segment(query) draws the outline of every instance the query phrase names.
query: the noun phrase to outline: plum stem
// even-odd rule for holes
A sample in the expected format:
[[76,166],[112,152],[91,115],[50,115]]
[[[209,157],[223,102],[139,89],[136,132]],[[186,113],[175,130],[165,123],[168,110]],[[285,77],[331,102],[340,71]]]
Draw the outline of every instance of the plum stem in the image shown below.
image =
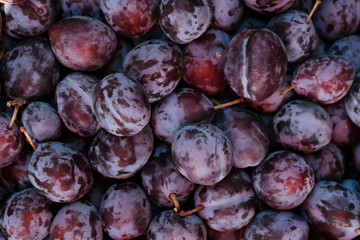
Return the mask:
[[37,147],[36,145],[29,134],[27,130],[24,126],[20,126],[20,130],[26,137],[30,144],[33,148],[35,151]]
[[282,91],[281,90],[280,96],[282,96],[289,91],[296,88],[297,86],[298,85],[295,84],[291,85],[291,86],[287,88]]
[[218,105],[214,106],[213,108],[216,110],[228,107],[239,103],[244,102],[244,98],[240,98],[238,99],[237,99],[233,101]]
[[14,111],[12,117],[8,126],[6,127],[10,130],[11,130],[16,119],[18,112],[19,108],[26,103],[26,100],[22,99],[14,99],[16,100],[11,100],[7,102],[7,107],[15,106],[14,107]]
[[177,212],[180,210],[180,205],[178,199],[177,201],[177,197],[175,193],[171,193],[169,196],[172,201],[174,202],[175,208],[174,206],[174,211]]
[[202,210],[203,208],[204,210],[204,206],[202,205],[198,206],[197,208],[187,211],[183,212],[185,211],[180,211],[179,214],[180,216],[184,217],[192,214]]
[[356,228],[358,229],[355,229],[355,232],[360,235],[360,228]]
[[306,20],[306,23],[309,23],[311,18],[313,15],[316,9],[321,2],[321,0],[316,0],[316,1],[313,7]]
[[30,2],[37,7],[37,10],[39,14],[44,14],[46,11],[46,6],[44,4],[40,4],[38,1],[30,0],[28,1]]

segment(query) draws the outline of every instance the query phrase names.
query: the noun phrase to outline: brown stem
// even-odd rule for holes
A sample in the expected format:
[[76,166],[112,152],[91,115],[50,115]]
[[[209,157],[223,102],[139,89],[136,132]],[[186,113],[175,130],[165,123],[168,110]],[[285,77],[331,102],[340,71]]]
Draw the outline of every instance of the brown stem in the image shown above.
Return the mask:
[[20,125],[20,130],[26,137],[30,144],[33,148],[35,151],[37,147],[36,145],[29,134],[25,127],[21,126]]
[[180,216],[184,217],[192,214],[202,210],[203,208],[204,210],[204,206],[202,205],[198,206],[197,208],[187,211],[183,212],[185,211],[180,211],[179,214]]
[[289,91],[296,88],[297,86],[298,85],[294,84],[289,87],[280,92],[280,96],[282,96]]
[[216,110],[227,107],[243,102],[244,102],[244,98],[240,98],[238,99],[237,99],[233,101],[226,103],[214,106],[213,108]]
[[37,10],[39,14],[43,14],[46,13],[46,8],[45,4],[40,4],[39,1],[29,0],[29,1],[37,7]]
[[22,99],[16,99],[14,100],[8,101],[7,103],[7,107],[15,106],[14,107],[14,111],[10,122],[8,126],[6,127],[11,130],[16,119],[18,112],[19,108],[26,103],[26,100]]
[[180,210],[180,205],[178,199],[177,201],[177,197],[175,193],[171,193],[169,196],[172,201],[174,202],[175,208],[174,206],[174,211],[177,212]]
[[358,229],[355,229],[355,232],[360,235],[360,228],[356,228]]
[[313,15],[316,9],[321,2],[321,0],[316,0],[316,1],[313,7],[306,20],[306,23],[309,23],[311,18]]

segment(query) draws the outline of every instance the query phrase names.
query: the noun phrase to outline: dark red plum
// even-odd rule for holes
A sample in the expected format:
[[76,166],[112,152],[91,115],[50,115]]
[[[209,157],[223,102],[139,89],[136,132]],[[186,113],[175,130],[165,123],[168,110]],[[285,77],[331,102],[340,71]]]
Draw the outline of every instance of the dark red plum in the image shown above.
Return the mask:
[[245,171],[238,169],[233,169],[223,180],[211,186],[199,186],[194,193],[194,201],[196,206],[204,205],[204,209],[198,212],[198,214],[210,228],[220,231],[236,231],[246,226],[251,221],[255,214],[257,206],[257,197],[252,187],[251,179]]
[[59,62],[65,66],[76,71],[91,71],[99,69],[105,65],[110,60],[116,49],[116,35],[112,30],[112,29],[100,21],[90,17],[84,16],[72,16],[60,20],[53,24],[49,30],[49,37],[52,49]]
[[236,240],[245,239],[244,237],[245,231],[245,227],[235,231],[217,231],[207,227],[207,231],[208,239],[211,240]]
[[333,41],[350,34],[354,33],[358,28],[360,20],[360,17],[358,13],[360,6],[360,2],[355,0],[328,0],[322,2],[318,7],[315,12],[312,18],[314,25],[320,37],[327,40]]
[[31,101],[44,97],[49,97],[53,92],[60,78],[60,70],[59,65],[51,49],[49,42],[44,38],[40,38],[36,37],[27,39],[20,42],[13,48],[7,52],[1,62],[1,67],[0,69],[2,77],[3,87],[3,91],[7,97],[13,99],[20,98]]
[[353,239],[359,235],[360,223],[359,217],[360,207],[360,199],[353,192],[336,182],[323,180],[316,183],[313,190],[301,206],[301,212],[309,224],[311,233],[312,235],[326,239]]
[[280,38],[273,32],[267,29],[250,29],[235,35],[230,42],[226,49],[224,59],[224,72],[231,89],[241,97],[254,101],[261,101],[271,96],[281,84],[286,76],[287,64],[286,50]]
[[209,28],[202,36],[185,45],[184,50],[184,67],[183,78],[187,83],[208,95],[213,96],[223,91],[227,85],[223,67],[224,51],[230,40],[230,36],[226,32],[213,28]]
[[269,141],[266,129],[259,117],[254,113],[248,110],[235,107],[231,108],[227,108],[222,111],[218,111],[215,116],[214,123],[217,126],[222,129],[231,142],[233,147],[233,155],[232,166],[239,168],[244,168],[257,166],[266,157],[269,147]]
[[348,147],[353,146],[359,141],[360,137],[360,127],[353,123],[346,112],[345,102],[343,99],[333,104],[327,105],[323,108],[329,113],[333,126],[332,141],[341,147]]
[[11,36],[17,38],[22,38],[32,36],[37,36],[47,32],[51,26],[56,20],[59,12],[59,8],[58,4],[56,0],[31,0],[16,4],[6,3],[2,5],[2,14],[4,21],[4,30]]
[[95,86],[101,80],[96,77],[89,74],[78,72],[73,72],[64,77],[56,87],[55,96],[57,106],[57,110],[63,122],[67,128],[76,134],[83,137],[88,137],[96,135],[98,131],[102,128],[92,111],[92,97]]
[[93,205],[86,201],[75,201],[64,206],[58,211],[53,220],[51,224],[50,233],[50,238],[53,240],[81,239],[95,239],[99,240],[103,239],[102,220],[99,212]]
[[174,206],[174,202],[169,195],[176,194],[176,198],[180,205],[186,202],[195,188],[195,183],[191,182],[178,172],[176,168],[171,154],[171,150],[170,146],[166,145],[161,145],[156,148],[155,149],[150,159],[142,169],[141,174],[141,179],[142,185],[149,197],[152,202],[156,205],[160,207],[169,207]]
[[159,7],[159,23],[164,33],[173,41],[180,44],[186,44],[199,37],[205,32],[210,25],[212,20],[212,10],[208,0],[199,0],[195,1],[185,0],[161,0]]
[[3,186],[12,193],[20,191],[24,189],[32,186],[29,178],[28,171],[30,160],[32,156],[33,151],[26,148],[23,148],[15,162],[7,166],[0,169],[0,180]]
[[160,213],[152,219],[147,231],[147,240],[173,239],[177,239],[180,235],[184,239],[188,239],[207,240],[207,234],[206,227],[202,220],[198,216],[194,214],[184,217],[180,216],[172,210],[165,210]]
[[237,26],[241,21],[244,14],[244,10],[243,1],[239,0],[208,0],[211,5],[213,9],[213,22],[212,20],[213,25],[225,31],[231,31],[235,30]]
[[153,145],[154,141],[152,131],[148,124],[144,129],[137,134],[129,137],[120,137],[109,133],[103,130],[98,133],[91,144],[88,157],[93,168],[98,172],[105,177],[117,179],[123,179],[131,177],[139,171],[146,163],[150,157],[153,149]]
[[124,74],[138,80],[142,85],[150,103],[158,101],[170,94],[175,89],[179,82],[182,75],[183,67],[183,55],[180,47],[170,41],[156,40],[148,40],[138,45],[129,52],[124,60],[123,66]]
[[139,82],[120,73],[115,73],[105,76],[95,87],[92,99],[93,111],[99,123],[105,130],[114,135],[123,137],[132,136],[140,132],[149,122],[151,113],[150,105],[143,89]]
[[203,185],[212,185],[222,180],[230,171],[232,166],[233,152],[233,148],[229,139],[221,129],[209,123],[199,123],[197,124],[189,124],[179,129],[175,134],[171,146],[173,159],[177,170],[189,180],[195,183]]
[[150,203],[145,193],[139,186],[132,182],[124,182],[120,183],[117,183],[111,186],[104,195],[101,205],[101,214],[103,222],[103,230],[113,239],[117,240],[128,239],[136,237],[146,233],[149,224],[151,220],[151,210]]
[[261,200],[273,208],[283,210],[292,209],[300,205],[310,193],[314,186],[315,182],[315,178],[314,173],[310,165],[298,154],[287,151],[277,151],[268,155],[264,161],[260,165],[256,167],[253,173],[253,186],[255,191],[260,199]]
[[22,149],[24,144],[24,140],[23,135],[16,124],[13,125],[12,129],[8,128],[11,118],[4,112],[0,112],[0,167],[4,167],[10,165],[16,161]]
[[203,122],[211,122],[215,112],[211,100],[199,91],[189,88],[179,88],[168,96],[155,104],[152,109],[151,116],[151,124],[155,136],[161,140],[171,144],[174,135],[178,128],[190,123]]
[[277,14],[285,11],[291,7],[295,0],[260,0],[262,1],[256,0],[244,0],[244,3],[250,8],[260,13],[265,14]]
[[317,47],[318,43],[318,39],[316,31],[311,20],[308,24],[306,21],[308,14],[304,12],[295,10],[290,10],[272,18],[268,23],[267,27],[271,30],[275,32],[280,37],[284,44],[286,49],[287,57],[288,62],[297,62],[303,60],[307,58],[314,52]]
[[309,226],[305,219],[294,213],[289,211],[265,210],[266,211],[261,211],[256,215],[251,223],[246,227],[245,234],[245,239],[280,239],[303,240],[307,240],[309,236]]
[[331,141],[332,131],[332,123],[329,114],[319,105],[310,101],[300,100],[294,100],[285,104],[275,115],[273,121],[273,130],[278,142],[288,149],[303,152],[315,152],[326,146]]
[[346,95],[353,83],[355,75],[355,70],[353,65],[349,60],[337,55],[324,55],[312,58],[307,60],[299,66],[297,68],[292,77],[292,84],[296,86],[294,90],[300,95],[305,96],[311,100],[320,104],[331,104],[337,102]]
[[345,170],[345,159],[344,155],[342,151],[338,146],[331,142],[329,144],[320,150],[315,152],[302,155],[305,159],[311,166],[314,172],[317,181],[324,180],[340,181],[343,178]]
[[107,22],[112,29],[117,33],[123,36],[131,38],[138,38],[144,35],[155,24],[157,20],[157,16],[158,0],[99,0],[100,4],[100,8]]
[[51,200],[55,202],[70,202],[78,200],[82,197],[91,189],[94,179],[92,170],[89,162],[82,153],[61,142],[53,142],[49,141],[49,142],[39,144],[33,154],[29,164],[29,177],[32,184],[37,191]]
[[33,141],[38,142],[42,142],[50,140],[55,140],[59,138],[61,134],[62,126],[62,122],[58,113],[55,108],[46,102],[39,101],[35,101],[27,105],[22,112],[21,117],[21,121],[23,125],[27,130]]
[[52,207],[52,202],[40,194],[32,188],[28,188],[11,195],[2,207],[0,215],[0,226],[3,234],[10,240],[35,239],[44,239],[49,234],[51,222],[53,218]]

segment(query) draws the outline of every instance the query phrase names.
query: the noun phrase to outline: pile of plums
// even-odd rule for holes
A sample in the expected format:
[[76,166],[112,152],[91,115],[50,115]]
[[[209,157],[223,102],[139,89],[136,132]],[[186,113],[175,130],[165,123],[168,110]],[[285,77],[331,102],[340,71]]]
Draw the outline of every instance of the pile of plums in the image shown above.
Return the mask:
[[0,209],[0,239],[21,240],[61,240],[144,239],[230,240],[289,239],[293,240],[356,239],[360,233],[360,0],[275,0],[271,1],[241,0],[0,0]]

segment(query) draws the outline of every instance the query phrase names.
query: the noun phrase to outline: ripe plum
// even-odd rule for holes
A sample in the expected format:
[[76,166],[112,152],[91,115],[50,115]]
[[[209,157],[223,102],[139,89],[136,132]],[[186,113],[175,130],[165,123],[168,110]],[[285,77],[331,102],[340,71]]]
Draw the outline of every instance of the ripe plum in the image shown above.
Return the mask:
[[306,152],[313,152],[319,150],[327,145],[331,141],[332,129],[332,123],[329,114],[319,105],[310,101],[300,100],[293,100],[283,105],[281,109],[275,114],[273,121],[273,129],[278,142],[282,144],[286,148],[297,151]]
[[129,52],[124,60],[123,64],[124,74],[139,81],[142,85],[150,103],[160,100],[170,94],[175,89],[179,82],[183,71],[183,55],[180,47],[170,41],[156,40],[148,40],[138,45]]
[[265,14],[277,14],[281,12],[285,11],[291,7],[295,0],[270,0],[272,1],[267,0],[263,1],[253,0],[244,0],[244,3],[250,8],[260,13]]
[[122,179],[129,178],[138,172],[145,164],[148,160],[153,149],[153,132],[148,124],[141,132],[129,137],[120,137],[109,133],[103,130],[98,133],[91,144],[89,152],[89,160],[93,168],[102,175],[109,178]]
[[149,122],[151,113],[150,105],[143,89],[141,85],[138,81],[128,77],[121,73],[115,73],[105,76],[95,87],[92,99],[93,111],[98,121],[103,128],[110,133],[117,136],[131,136],[140,132]]
[[232,145],[230,141],[223,131],[219,128],[209,123],[200,123],[196,124],[189,124],[179,129],[175,134],[172,143],[172,154],[175,165],[178,171],[192,182],[203,185],[212,185],[222,180],[230,171],[232,166],[233,150]]
[[244,6],[243,1],[239,0],[208,0],[211,5],[213,9],[213,22],[212,20],[213,25],[225,31],[231,31],[235,30],[237,26],[241,21],[244,14]]
[[76,71],[91,71],[99,69],[103,66],[110,60],[116,49],[116,34],[106,25],[100,21],[90,17],[84,16],[72,16],[60,20],[53,24],[49,30],[49,37],[52,49],[59,62],[65,66]]
[[292,209],[300,205],[310,193],[313,188],[315,181],[314,173],[310,165],[298,154],[287,151],[277,151],[268,155],[260,165],[256,167],[253,173],[253,186],[259,198],[268,205],[276,209],[280,209],[284,210],[288,209]]
[[59,0],[59,4],[61,9],[61,14],[62,18],[79,15],[83,15],[93,17],[99,20],[103,20],[103,16],[100,10],[100,7],[99,0],[84,0],[80,1],[66,0]]

